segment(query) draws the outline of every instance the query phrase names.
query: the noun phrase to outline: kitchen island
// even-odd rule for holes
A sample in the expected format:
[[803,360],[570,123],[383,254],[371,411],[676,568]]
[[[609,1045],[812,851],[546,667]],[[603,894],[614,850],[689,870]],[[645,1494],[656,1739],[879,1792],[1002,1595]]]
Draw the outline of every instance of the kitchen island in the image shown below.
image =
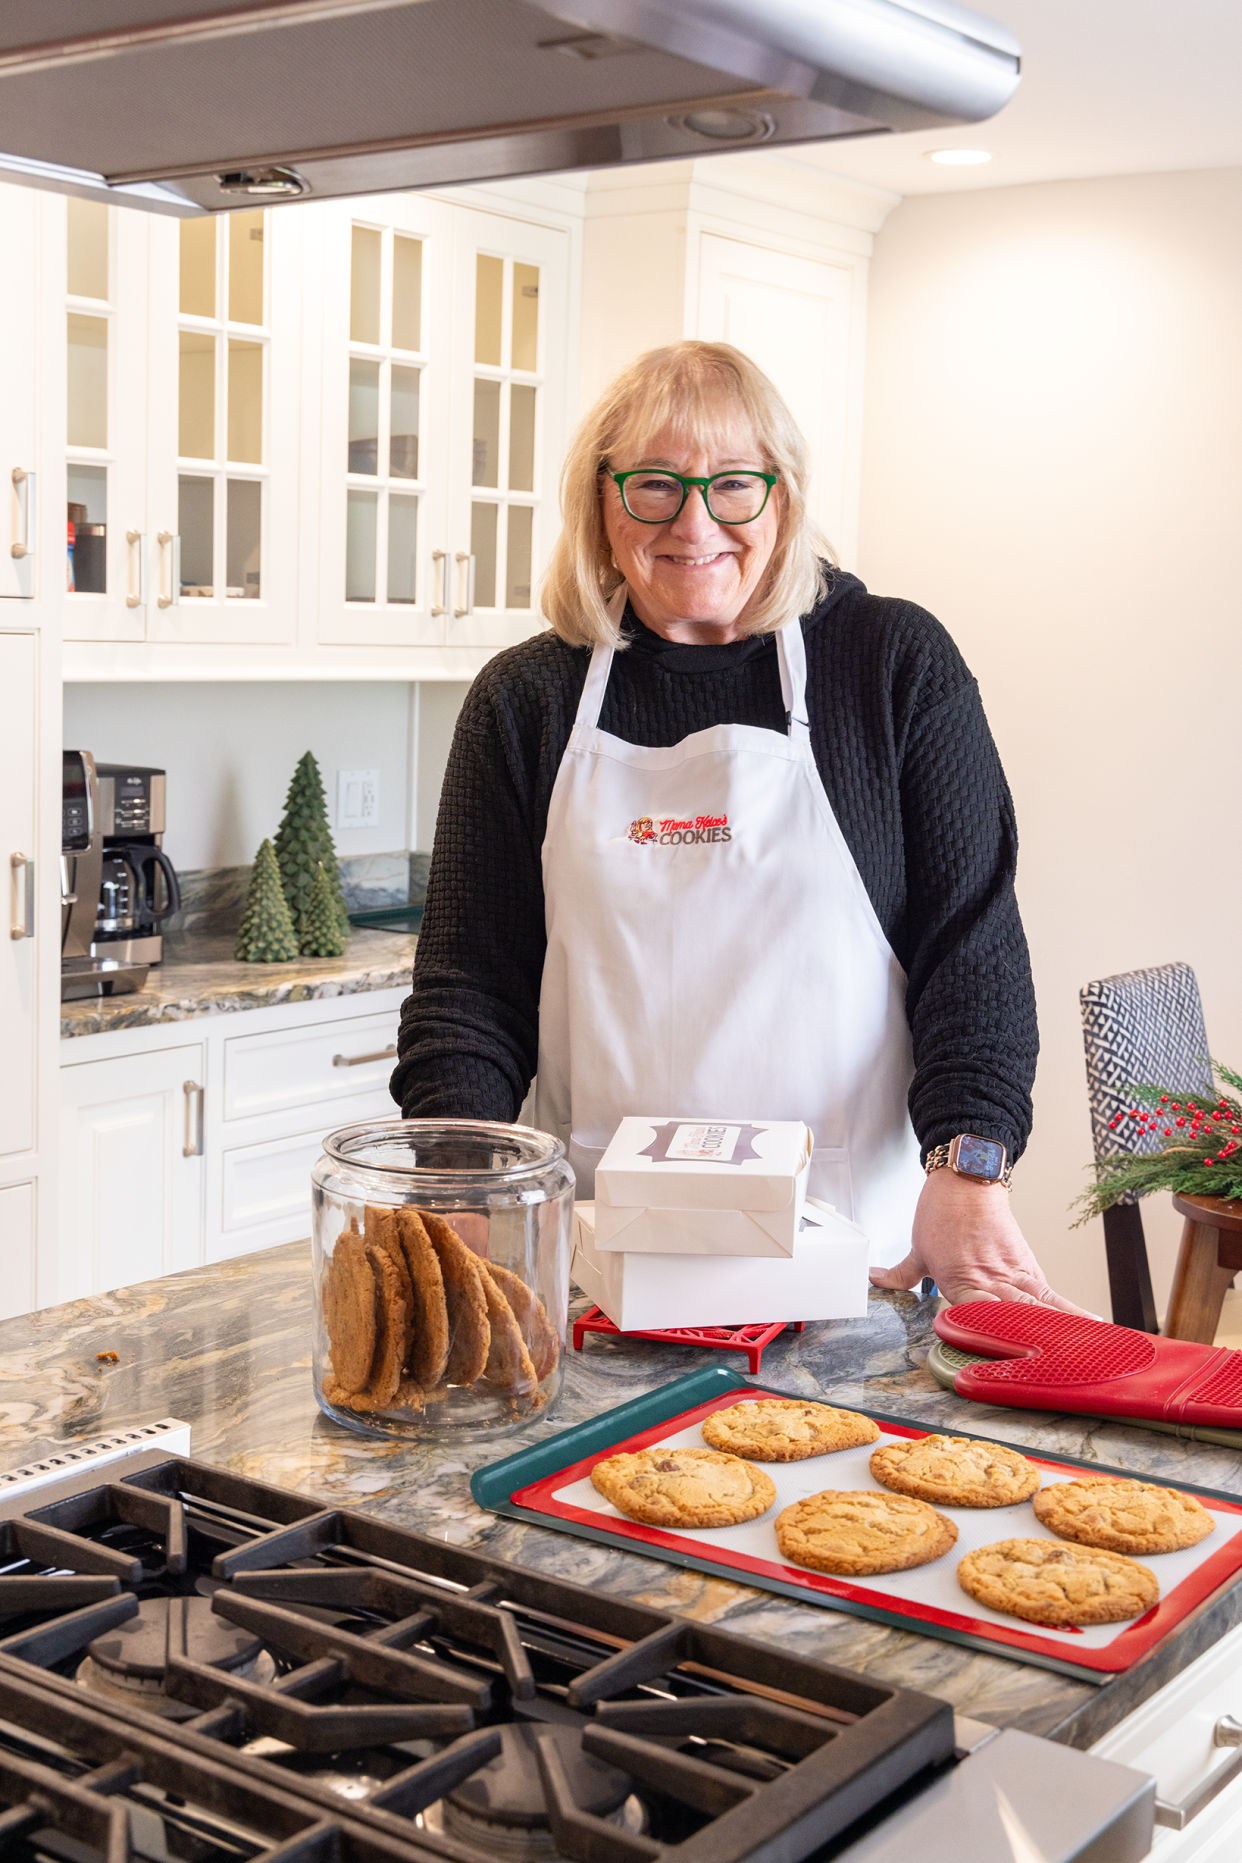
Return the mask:
[[[963,1714],[1086,1748],[1242,1619],[1242,1584],[1218,1596],[1145,1664],[1102,1687],[820,1608],[482,1512],[468,1491],[472,1470],[695,1369],[715,1363],[746,1376],[741,1357],[652,1342],[588,1337],[583,1353],[567,1352],[564,1389],[553,1414],[498,1442],[419,1446],[369,1440],[338,1427],[318,1412],[311,1387],[309,1244],[295,1243],[36,1312],[0,1324],[0,1467],[12,1468],[108,1431],[174,1416],[193,1425],[192,1455],[246,1476],[301,1491],[333,1507],[359,1506],[388,1521],[664,1610],[670,1610],[947,1699]],[[970,1405],[937,1385],[925,1368],[935,1304],[910,1294],[873,1294],[865,1318],[824,1323],[780,1336],[764,1353],[763,1382],[780,1390],[907,1416],[931,1428],[986,1433],[1015,1444],[1125,1467],[1136,1474],[1242,1492],[1242,1454],[1117,1424]]]

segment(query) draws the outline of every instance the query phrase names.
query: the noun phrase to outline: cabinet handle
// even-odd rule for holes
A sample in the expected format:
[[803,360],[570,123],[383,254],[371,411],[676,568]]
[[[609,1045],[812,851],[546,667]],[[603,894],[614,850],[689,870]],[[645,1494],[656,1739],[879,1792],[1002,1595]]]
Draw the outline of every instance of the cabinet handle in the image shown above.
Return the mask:
[[[1179,1803],[1170,1803],[1158,1797],[1155,1802],[1155,1824],[1179,1830],[1183,1829],[1242,1773],[1242,1750],[1230,1762],[1213,1773]],[[1214,1748],[1233,1747],[1242,1749],[1242,1722],[1228,1714],[1218,1720],[1214,1726],[1212,1744]]]
[[[191,1080],[186,1080],[183,1084],[185,1122],[182,1155],[186,1158],[202,1155],[204,1138],[204,1088]],[[193,1128],[193,1141],[190,1135]]]
[[[133,609],[146,605],[146,553],[144,532],[129,528],[126,532],[126,541],[128,548],[128,584],[126,598],[126,608]],[[134,572],[135,557],[137,565],[136,587]]]
[[[35,932],[34,913],[35,889],[34,885],[35,865],[33,858],[15,851],[11,856],[11,886],[12,890],[11,939],[16,940],[33,938]],[[19,873],[24,873],[24,879],[19,879]]]
[[11,556],[15,559],[23,559],[34,555],[36,529],[35,512],[36,473],[16,466],[12,471],[11,476],[16,495],[16,502],[21,508],[21,533],[11,544]]
[[[181,573],[180,569],[181,547],[180,535],[161,529],[157,534],[157,542],[160,550],[157,595],[157,607],[162,610],[174,605],[179,605]],[[168,572],[166,584],[165,577],[166,567]]]
[[463,566],[466,567],[464,576],[466,592],[465,606],[454,606],[454,618],[462,618],[473,614],[475,595],[475,556],[468,552],[457,552],[455,559],[458,569],[458,589],[460,594]]
[[431,554],[434,567],[433,573],[436,577],[436,603],[430,607],[430,616],[435,617],[443,616],[446,612],[447,578],[447,552],[443,550],[434,550]]
[[340,1054],[335,1055],[332,1063],[334,1067],[352,1067],[395,1057],[398,1051],[397,1046],[393,1044],[380,1051],[352,1057],[348,1057]]

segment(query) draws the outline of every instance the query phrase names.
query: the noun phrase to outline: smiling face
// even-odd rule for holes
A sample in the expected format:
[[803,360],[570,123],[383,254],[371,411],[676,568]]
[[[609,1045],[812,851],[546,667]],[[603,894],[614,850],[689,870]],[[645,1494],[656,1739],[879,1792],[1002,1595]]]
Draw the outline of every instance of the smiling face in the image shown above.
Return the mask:
[[[736,638],[752,604],[758,602],[779,531],[782,510],[781,485],[776,484],[761,515],[746,525],[719,525],[709,514],[700,491],[694,488],[677,516],[665,524],[645,524],[629,516],[614,480],[602,479],[604,525],[615,559],[628,585],[633,610],[648,628],[668,639],[688,643],[722,643]],[[708,477],[732,469],[764,470],[767,464],[747,425],[741,419],[706,443],[686,439],[669,426],[638,445],[618,445],[608,463],[612,471],[657,467],[689,477]]]

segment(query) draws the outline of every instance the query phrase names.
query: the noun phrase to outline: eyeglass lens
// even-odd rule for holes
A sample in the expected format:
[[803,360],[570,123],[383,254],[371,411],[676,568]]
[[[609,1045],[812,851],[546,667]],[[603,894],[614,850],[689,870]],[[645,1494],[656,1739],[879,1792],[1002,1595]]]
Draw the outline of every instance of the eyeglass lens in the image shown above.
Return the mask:
[[[708,513],[718,522],[726,524],[751,521],[762,511],[770,490],[762,476],[740,472],[721,475],[710,481],[705,494]],[[626,479],[623,488],[624,504],[634,518],[647,522],[667,521],[676,515],[683,501],[683,487],[679,478],[659,473],[644,473]]]

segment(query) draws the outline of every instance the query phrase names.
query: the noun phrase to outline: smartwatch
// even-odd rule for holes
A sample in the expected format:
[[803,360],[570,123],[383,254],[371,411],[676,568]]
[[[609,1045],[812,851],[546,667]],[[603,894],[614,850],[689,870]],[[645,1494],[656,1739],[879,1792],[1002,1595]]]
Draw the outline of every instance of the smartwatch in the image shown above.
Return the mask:
[[946,1166],[958,1175],[983,1185],[1000,1184],[1008,1190],[1011,1186],[1012,1166],[1008,1161],[1006,1147],[1000,1142],[969,1133],[960,1133],[948,1143],[939,1145],[929,1152],[925,1167],[927,1174]]

